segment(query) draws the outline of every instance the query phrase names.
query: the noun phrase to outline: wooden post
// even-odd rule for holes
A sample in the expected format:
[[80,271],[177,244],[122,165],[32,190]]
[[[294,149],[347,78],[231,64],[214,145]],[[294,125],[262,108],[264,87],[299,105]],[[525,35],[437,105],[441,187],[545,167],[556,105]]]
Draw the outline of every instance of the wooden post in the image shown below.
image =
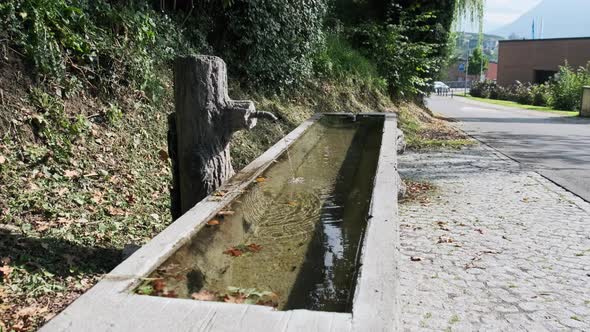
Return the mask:
[[257,118],[277,119],[271,113],[257,112],[252,101],[234,101],[229,98],[228,91],[226,65],[222,59],[212,56],[189,56],[176,59],[174,69],[175,81],[176,131],[177,171],[180,201],[180,214],[184,213],[216,189],[234,174],[230,154],[230,140],[234,132],[243,129],[250,129],[255,127]]
[[582,99],[582,103],[580,111],[580,116],[585,117],[590,117],[590,86],[584,86],[583,89]]

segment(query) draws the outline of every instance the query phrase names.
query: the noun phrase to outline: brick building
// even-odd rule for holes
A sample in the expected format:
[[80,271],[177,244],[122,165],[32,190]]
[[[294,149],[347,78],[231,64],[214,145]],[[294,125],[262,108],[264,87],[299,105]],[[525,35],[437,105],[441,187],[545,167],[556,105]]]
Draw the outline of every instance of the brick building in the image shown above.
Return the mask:
[[[447,69],[444,78],[445,81],[465,81],[465,69],[466,63],[465,59],[459,59],[451,63]],[[497,78],[498,62],[489,62],[488,68],[485,72],[485,79],[495,81]],[[469,81],[479,81],[479,75],[469,75],[468,78]]]
[[585,66],[590,60],[590,37],[582,38],[569,38],[549,39],[527,40],[503,40],[499,42],[498,83],[504,86],[512,85],[517,81],[524,83],[542,83],[550,79],[566,61],[573,67]]

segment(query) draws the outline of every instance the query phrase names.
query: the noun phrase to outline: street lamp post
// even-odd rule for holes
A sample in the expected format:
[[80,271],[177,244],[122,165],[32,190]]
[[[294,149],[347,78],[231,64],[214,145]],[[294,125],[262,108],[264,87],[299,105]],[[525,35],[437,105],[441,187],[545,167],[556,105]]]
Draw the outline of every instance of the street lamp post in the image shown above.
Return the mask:
[[[470,44],[468,38],[467,40],[467,53],[465,69],[465,75],[464,90],[464,95],[467,95],[468,75],[469,67],[470,49]],[[464,33],[464,39],[465,37],[465,31]]]

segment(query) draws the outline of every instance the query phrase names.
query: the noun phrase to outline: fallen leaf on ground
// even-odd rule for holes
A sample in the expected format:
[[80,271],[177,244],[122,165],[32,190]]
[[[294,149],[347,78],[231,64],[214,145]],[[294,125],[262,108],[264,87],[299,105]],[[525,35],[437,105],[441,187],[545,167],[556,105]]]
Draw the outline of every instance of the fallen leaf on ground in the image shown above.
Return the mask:
[[26,307],[22,309],[21,309],[16,313],[17,317],[22,317],[35,316],[41,314],[42,314],[48,311],[47,307],[45,307],[41,308],[32,306],[33,307]]
[[224,299],[224,302],[229,303],[242,304],[245,302],[246,298],[245,296],[241,294],[238,294],[234,296],[232,295],[226,295]]
[[0,267],[0,272],[3,278],[3,280],[8,280],[10,277],[11,272],[12,274],[13,268],[8,265],[2,265],[4,266]]
[[423,260],[423,258],[421,257],[416,256],[412,256],[411,258],[410,256],[410,260],[414,262],[424,261]]
[[255,181],[259,183],[267,181],[266,180],[266,178],[264,177],[257,177]]
[[126,201],[130,204],[132,204],[136,202],[135,198],[133,194],[130,194],[126,196]]
[[64,177],[69,178],[71,178],[79,176],[79,172],[78,172],[74,170],[66,170],[64,173]]
[[125,215],[125,213],[122,209],[114,207],[109,207],[107,210],[108,214],[112,216],[118,216]]
[[71,225],[73,222],[74,221],[66,218],[61,217],[56,220],[57,223],[62,225],[67,226]]
[[216,301],[217,299],[218,298],[216,293],[205,290],[202,290],[197,293],[193,293],[191,296],[193,299],[201,301]]
[[62,189],[58,189],[53,192],[57,194],[57,195],[61,197],[62,196],[66,193],[70,191],[69,190],[68,188],[60,188]]
[[169,157],[168,152],[162,149],[161,149],[158,153],[160,160],[165,161],[167,161]]
[[103,193],[99,191],[94,191],[92,195],[92,196],[91,200],[97,204],[100,204],[103,200]]
[[287,202],[287,205],[292,206],[290,207],[295,207],[299,205],[296,201],[291,201]]
[[213,226],[218,225],[220,224],[219,220],[215,219],[211,220],[208,222],[207,223],[208,226]]
[[235,248],[231,248],[227,250],[222,253],[229,255],[233,257],[237,257],[242,255],[244,253],[240,250]]
[[441,230],[446,231],[450,231],[450,229],[448,227],[448,223],[440,221],[438,221],[437,224]]
[[222,197],[226,195],[228,193],[224,191],[218,191],[216,192],[215,192],[211,195],[218,197]]
[[454,241],[453,239],[447,236],[440,236],[437,243],[453,243]]
[[49,229],[49,223],[42,222],[38,222],[36,225],[35,230],[39,232],[42,232],[48,229]]

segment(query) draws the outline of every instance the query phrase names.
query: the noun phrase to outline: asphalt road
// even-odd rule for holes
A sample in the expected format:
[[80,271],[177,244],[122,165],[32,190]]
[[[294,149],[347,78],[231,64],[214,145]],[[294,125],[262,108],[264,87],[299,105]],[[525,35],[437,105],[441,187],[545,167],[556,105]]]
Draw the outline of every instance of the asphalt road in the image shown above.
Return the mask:
[[433,96],[427,100],[427,104],[432,111],[446,117],[458,120],[458,127],[468,134],[489,145],[525,166],[537,172],[573,193],[590,202],[590,119],[566,117],[550,113],[511,108],[483,103],[459,97],[454,98]]

